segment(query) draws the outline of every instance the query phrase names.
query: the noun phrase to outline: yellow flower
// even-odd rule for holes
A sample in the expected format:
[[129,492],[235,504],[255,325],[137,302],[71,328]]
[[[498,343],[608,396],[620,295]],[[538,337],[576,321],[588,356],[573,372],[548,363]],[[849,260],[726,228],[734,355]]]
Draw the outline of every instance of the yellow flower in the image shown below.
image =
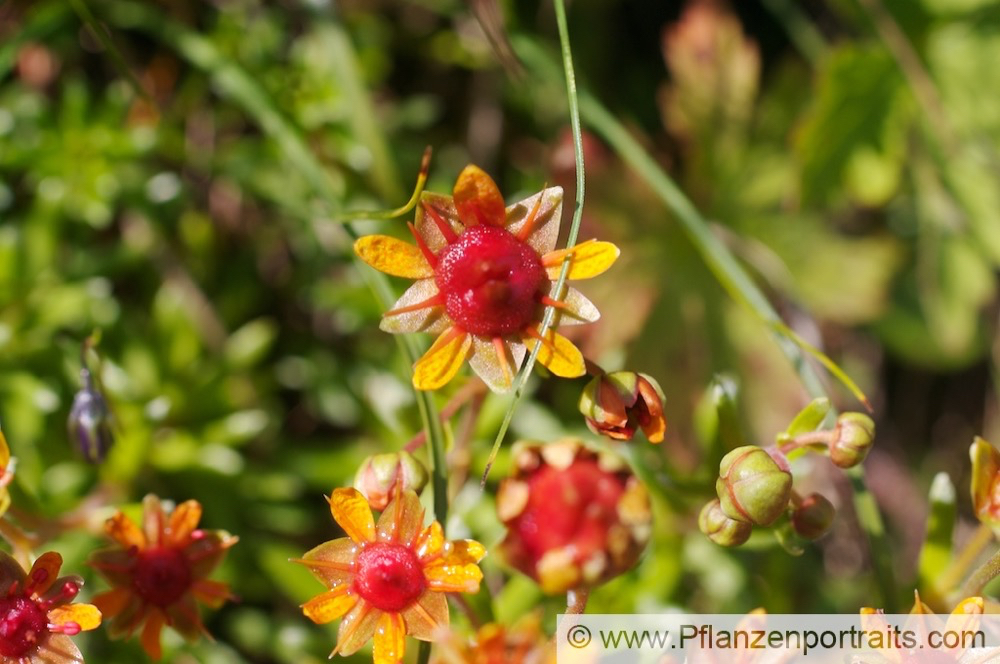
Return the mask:
[[614,244],[591,240],[567,249],[555,250],[562,207],[562,188],[548,188],[507,208],[495,182],[479,168],[471,164],[461,172],[451,196],[424,192],[410,228],[415,245],[384,235],[363,236],[355,244],[355,251],[364,262],[386,274],[417,280],[385,315],[380,328],[391,333],[430,332],[440,336],[414,367],[413,384],[417,389],[430,390],[443,386],[453,378],[467,358],[472,368],[495,392],[510,390],[513,374],[529,351],[539,342],[543,343],[537,359],[557,376],[578,377],[585,373],[584,357],[572,342],[551,329],[543,339],[539,329],[545,305],[556,306],[563,324],[589,323],[600,318],[596,306],[571,286],[558,302],[551,290],[566,257],[570,260],[569,279],[587,279],[601,274],[614,263],[620,252]]
[[433,641],[437,632],[450,623],[445,593],[454,592],[476,593],[483,575],[477,564],[485,554],[484,546],[472,540],[445,541],[441,525],[436,521],[423,529],[424,511],[415,492],[401,491],[382,513],[376,526],[370,507],[361,493],[352,488],[337,488],[329,500],[332,516],[348,536],[322,544],[293,561],[307,566],[329,589],[302,605],[303,613],[319,625],[343,617],[336,646],[331,654],[351,655],[374,637],[374,660],[376,664],[400,662],[404,654],[406,634],[423,641]]
[[36,560],[27,574],[9,554],[0,552],[0,664],[78,664],[84,661],[77,647],[69,637],[100,626],[102,615],[96,607],[88,604],[71,604],[84,582],[77,576],[58,577],[63,558],[56,552],[45,553]]
[[239,539],[223,531],[210,531],[197,529],[203,509],[197,501],[189,500],[179,505],[169,514],[164,512],[158,497],[149,494],[143,501],[144,512],[142,530],[120,511],[105,523],[106,533],[119,545],[92,553],[89,563],[115,588],[94,597],[94,602],[108,618],[113,618],[109,630],[111,637],[129,637],[142,626],[141,645],[152,659],[161,657],[160,632],[165,625],[170,625],[190,641],[207,632],[198,614],[197,600],[215,609],[232,598],[227,585],[206,578],[222,560],[226,552]]

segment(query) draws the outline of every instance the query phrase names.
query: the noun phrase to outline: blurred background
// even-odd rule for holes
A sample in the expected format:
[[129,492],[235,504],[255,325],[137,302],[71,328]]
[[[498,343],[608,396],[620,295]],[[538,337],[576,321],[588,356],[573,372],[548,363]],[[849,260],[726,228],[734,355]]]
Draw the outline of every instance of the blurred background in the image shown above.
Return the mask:
[[[446,192],[470,160],[492,173],[509,202],[556,183],[572,198],[574,165],[563,79],[538,64],[556,57],[558,44],[553,6],[533,0],[214,0],[8,0],[0,2],[0,421],[18,462],[12,515],[80,569],[113,505],[136,505],[146,493],[205,504],[204,527],[227,529],[242,538],[218,573],[243,599],[205,617],[217,641],[186,645],[170,632],[166,662],[319,662],[332,648],[336,629],[313,626],[297,609],[322,586],[287,559],[338,535],[322,495],[349,482],[365,455],[401,447],[421,429],[405,359],[392,337],[376,330],[381,308],[354,261],[338,213],[401,206],[412,189],[425,145],[435,148],[428,190]],[[874,405],[879,438],[867,464],[868,481],[886,516],[902,597],[912,589],[933,474],[948,473],[970,529],[968,445],[976,433],[1000,443],[997,271],[1000,253],[1000,6],[995,0],[706,0],[573,0],[568,15],[578,77],[685,191],[796,332],[830,354],[861,386]],[[834,532],[795,558],[766,536],[735,552],[716,547],[696,530],[697,509],[713,494],[711,385],[736,393],[742,441],[766,446],[808,400],[795,373],[757,317],[727,297],[664,205],[600,138],[588,132],[584,142],[588,180],[581,238],[601,237],[623,248],[616,268],[581,287],[604,314],[574,337],[587,355],[609,369],[630,368],[655,375],[667,393],[668,441],[655,448],[637,437],[630,454],[658,476],[655,537],[639,567],[594,593],[591,611],[653,611],[671,607],[707,612],[853,611],[878,599],[845,479],[822,460],[806,461],[796,474],[839,506]],[[472,431],[468,453],[453,456],[454,514],[449,533],[494,544],[503,534],[492,507],[494,485],[509,469],[503,453],[484,494],[477,480],[508,400],[490,395]],[[116,444],[102,464],[87,464],[66,432],[66,420],[79,380],[81,341],[100,329],[100,377],[116,418]],[[545,440],[587,434],[575,405],[584,382],[540,378],[517,410],[510,436]],[[498,618],[508,619],[541,605],[549,622],[563,605],[491,557],[485,567]],[[111,643],[100,630],[77,639],[90,662],[131,662],[143,657],[136,642]],[[357,231],[406,234],[402,221],[356,223]],[[860,409],[853,396],[831,381],[838,408]],[[85,569],[88,597],[104,585]],[[461,380],[438,397],[444,405]]]

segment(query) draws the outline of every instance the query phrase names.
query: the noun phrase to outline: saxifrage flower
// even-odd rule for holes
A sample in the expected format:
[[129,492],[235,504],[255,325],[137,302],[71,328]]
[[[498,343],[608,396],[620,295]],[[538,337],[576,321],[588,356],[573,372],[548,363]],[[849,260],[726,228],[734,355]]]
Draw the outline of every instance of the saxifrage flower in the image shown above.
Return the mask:
[[451,196],[423,192],[411,229],[416,245],[386,235],[368,235],[355,242],[355,251],[364,262],[387,274],[417,280],[382,318],[381,329],[394,333],[429,332],[441,335],[414,367],[413,384],[417,389],[434,390],[450,382],[467,358],[472,368],[495,392],[507,391],[526,353],[541,341],[538,360],[558,377],[579,377],[585,373],[584,357],[572,342],[550,329],[543,339],[539,329],[545,305],[556,306],[563,324],[591,323],[600,317],[595,305],[571,286],[558,301],[551,290],[566,258],[570,259],[569,279],[587,279],[605,272],[619,256],[619,249],[611,243],[591,240],[566,249],[555,250],[562,207],[563,189],[554,186],[506,208],[501,193],[488,174],[471,164],[461,172]]
[[168,624],[191,642],[207,632],[198,613],[197,601],[216,609],[232,597],[227,584],[206,579],[222,560],[228,548],[239,540],[225,531],[197,529],[203,510],[197,501],[189,500],[179,505],[171,512],[165,512],[158,497],[149,494],[143,501],[143,528],[139,527],[121,511],[106,522],[105,531],[118,545],[92,553],[89,562],[114,588],[94,597],[94,602],[111,622],[108,630],[112,637],[129,637],[142,626],[141,643],[150,658],[159,659],[161,655],[160,635],[163,627]]
[[84,582],[77,576],[58,577],[62,562],[61,556],[54,552],[45,553],[36,560],[27,574],[9,554],[0,551],[0,664],[78,664],[84,661],[81,653],[70,638],[82,631],[95,629],[101,622],[101,612],[94,606],[87,604],[72,604]]
[[374,660],[376,664],[396,663],[403,658],[406,634],[420,640],[433,641],[448,626],[450,618],[445,593],[456,592],[477,593],[482,576],[478,563],[485,554],[485,547],[473,540],[445,541],[441,525],[435,521],[423,529],[424,511],[416,494],[411,490],[401,491],[381,514],[377,524],[363,495],[354,488],[337,488],[329,499],[332,516],[348,536],[321,544],[294,561],[307,566],[329,589],[303,605],[303,613],[319,625],[342,618],[336,646],[331,654],[351,655],[374,637]]

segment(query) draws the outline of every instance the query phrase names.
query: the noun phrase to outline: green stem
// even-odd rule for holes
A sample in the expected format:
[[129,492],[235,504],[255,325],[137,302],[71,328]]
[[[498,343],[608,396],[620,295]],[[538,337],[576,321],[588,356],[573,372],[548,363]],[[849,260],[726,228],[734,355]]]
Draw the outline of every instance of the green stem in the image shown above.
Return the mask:
[[992,528],[985,524],[981,524],[973,535],[968,541],[939,578],[935,584],[936,588],[944,594],[952,590],[982,552],[995,538]]
[[960,594],[961,598],[980,596],[988,583],[1000,575],[1000,549],[971,575],[962,587]]
[[765,7],[783,24],[790,39],[800,53],[814,66],[818,65],[828,50],[828,46],[824,37],[798,5],[797,0],[762,0]]

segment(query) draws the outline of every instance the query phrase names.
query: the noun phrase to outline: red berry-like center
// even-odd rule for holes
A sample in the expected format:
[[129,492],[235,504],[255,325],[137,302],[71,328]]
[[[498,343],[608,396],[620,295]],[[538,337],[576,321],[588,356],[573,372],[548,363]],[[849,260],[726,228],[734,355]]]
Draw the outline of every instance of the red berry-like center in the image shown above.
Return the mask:
[[0,655],[6,658],[20,658],[29,654],[48,634],[48,621],[46,613],[32,600],[23,596],[16,596],[0,600]]
[[593,460],[578,460],[563,471],[551,466],[543,466],[528,479],[529,495],[527,506],[509,526],[519,537],[528,555],[536,561],[548,551],[573,544],[578,560],[585,560],[594,553],[605,549],[609,527],[618,522],[617,505],[624,490],[624,481],[616,475],[601,469]]
[[189,562],[178,549],[163,547],[153,547],[139,552],[133,579],[134,586],[138,594],[148,603],[164,608],[174,603],[189,589],[192,580]]
[[517,333],[537,318],[540,294],[549,281],[538,252],[503,228],[481,225],[468,228],[461,233],[456,241],[443,249],[438,257],[435,280],[439,290],[445,298],[445,307],[448,314],[459,327],[473,334],[496,337]]
[[383,611],[398,612],[408,607],[423,593],[427,586],[422,567],[415,553],[408,547],[398,544],[378,542],[366,546],[356,558],[356,566],[357,572],[354,583],[355,590],[361,597],[376,608]]

